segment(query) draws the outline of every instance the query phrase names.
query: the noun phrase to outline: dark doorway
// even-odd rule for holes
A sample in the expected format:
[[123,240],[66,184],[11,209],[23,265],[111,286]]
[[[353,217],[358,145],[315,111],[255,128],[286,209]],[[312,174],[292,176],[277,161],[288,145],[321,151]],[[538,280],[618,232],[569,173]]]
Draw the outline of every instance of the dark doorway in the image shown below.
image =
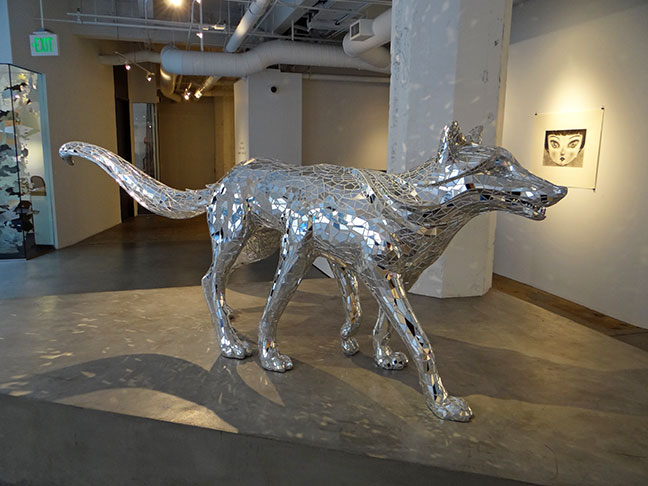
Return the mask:
[[[130,103],[128,97],[128,81],[127,72],[124,66],[114,66],[113,71],[114,77],[116,124],[117,146],[118,155],[128,161],[132,160],[131,146],[130,109]],[[134,205],[133,200],[120,186],[120,197],[121,219],[123,221],[134,216]]]

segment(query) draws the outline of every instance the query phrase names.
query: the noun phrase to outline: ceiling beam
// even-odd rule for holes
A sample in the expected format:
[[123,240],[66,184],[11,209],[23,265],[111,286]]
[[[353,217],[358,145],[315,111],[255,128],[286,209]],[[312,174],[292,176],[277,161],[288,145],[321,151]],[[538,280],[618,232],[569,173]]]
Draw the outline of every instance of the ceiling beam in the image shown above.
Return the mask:
[[289,2],[283,2],[275,4],[264,22],[259,27],[266,32],[273,33],[282,33],[288,30],[294,22],[303,16],[306,8],[314,6],[318,0],[292,0]]

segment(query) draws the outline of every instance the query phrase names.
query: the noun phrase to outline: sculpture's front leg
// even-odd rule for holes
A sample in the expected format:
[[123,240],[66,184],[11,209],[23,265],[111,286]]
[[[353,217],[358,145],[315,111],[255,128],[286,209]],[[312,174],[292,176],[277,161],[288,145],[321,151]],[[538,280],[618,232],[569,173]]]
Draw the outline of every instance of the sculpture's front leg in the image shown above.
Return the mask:
[[358,285],[356,276],[345,267],[342,267],[332,262],[328,262],[335,275],[344,304],[346,313],[346,319],[340,331],[341,345],[343,352],[348,356],[352,356],[358,352],[359,346],[354,336],[357,332],[360,324],[361,310],[358,292]]
[[374,295],[396,331],[404,341],[415,363],[419,376],[419,381],[428,406],[436,416],[442,419],[466,422],[472,418],[473,414],[467,403],[461,398],[450,396],[445,389],[437,370],[433,351],[428,339],[420,325],[407,299],[405,290],[400,275],[381,269],[368,262],[364,270],[362,276],[367,286]]

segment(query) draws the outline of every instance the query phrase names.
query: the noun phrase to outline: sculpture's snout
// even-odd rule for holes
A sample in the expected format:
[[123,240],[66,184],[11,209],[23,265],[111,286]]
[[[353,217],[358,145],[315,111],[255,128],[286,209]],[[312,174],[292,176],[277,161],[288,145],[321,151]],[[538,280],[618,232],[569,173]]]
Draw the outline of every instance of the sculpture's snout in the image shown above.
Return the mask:
[[568,192],[568,188],[564,186],[560,186],[554,185],[552,193],[549,195],[547,203],[548,206],[555,204],[565,197]]

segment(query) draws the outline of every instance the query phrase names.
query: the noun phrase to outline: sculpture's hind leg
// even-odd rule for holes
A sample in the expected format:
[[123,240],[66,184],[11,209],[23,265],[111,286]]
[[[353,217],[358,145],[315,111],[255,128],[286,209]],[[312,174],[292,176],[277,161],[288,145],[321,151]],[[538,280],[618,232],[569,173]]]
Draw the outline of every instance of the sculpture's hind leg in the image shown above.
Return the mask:
[[[230,358],[242,359],[252,354],[252,343],[239,337],[230,322],[231,308],[225,304],[224,297],[224,292],[217,292],[216,289],[221,288],[219,284],[215,282],[214,277],[215,268],[213,264],[201,280],[204,295],[206,300],[212,317],[212,321],[218,332],[221,355]],[[220,305],[215,304],[218,301]]]
[[[257,226],[244,244],[230,272],[241,266],[256,262],[271,256],[279,247],[282,233],[273,229],[259,227]],[[228,316],[231,320],[235,317],[236,311],[226,304],[224,305]]]
[[[261,366],[267,370],[282,372],[292,369],[293,363],[289,356],[280,354],[276,341],[277,324],[286,306],[314,259],[311,248],[310,228],[303,233],[296,234],[290,229],[283,235],[280,257],[272,287],[259,326],[259,334],[258,341]],[[292,226],[289,222],[288,229]]]
[[445,420],[451,420],[465,422],[470,420],[473,415],[472,410],[462,398],[450,396],[445,389],[437,370],[433,350],[425,333],[421,327],[407,299],[405,290],[400,275],[379,268],[372,262],[367,262],[362,277],[395,329],[406,345],[416,365],[419,377],[419,382],[422,388],[428,408],[438,417]]
[[408,364],[408,360],[405,354],[401,352],[394,351],[388,346],[391,339],[391,327],[382,308],[379,308],[378,317],[373,330],[372,340],[374,355],[374,360],[377,366],[387,370],[401,370]]
[[208,212],[208,223],[212,240],[212,247],[213,259],[209,270],[202,279],[203,290],[212,318],[213,323],[218,332],[221,355],[230,358],[242,359],[252,354],[252,344],[238,336],[235,330],[231,325],[229,315],[231,311],[225,300],[225,289],[230,272],[237,257],[250,234],[250,223],[245,221],[249,218],[249,211],[245,203],[238,204],[230,202],[227,207],[228,212],[224,215],[215,211],[211,206]]
[[354,337],[358,330],[360,324],[361,310],[358,292],[358,283],[355,275],[346,268],[329,261],[331,268],[335,275],[344,303],[346,314],[346,319],[340,331],[341,343],[342,350],[348,357],[358,352],[359,348],[357,341]]

